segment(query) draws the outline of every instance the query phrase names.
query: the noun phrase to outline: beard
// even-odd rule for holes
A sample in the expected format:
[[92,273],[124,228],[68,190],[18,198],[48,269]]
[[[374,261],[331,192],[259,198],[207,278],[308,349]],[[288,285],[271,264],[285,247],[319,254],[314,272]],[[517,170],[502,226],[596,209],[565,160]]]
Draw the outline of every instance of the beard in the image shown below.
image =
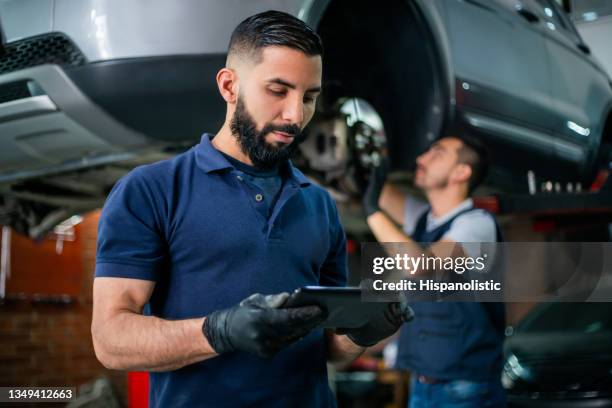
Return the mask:
[[[287,125],[274,125],[269,123],[265,124],[260,132],[257,128],[255,122],[247,109],[240,95],[238,97],[235,111],[231,120],[230,129],[232,133],[236,138],[243,153],[249,157],[256,168],[263,169],[270,169],[275,168],[289,159],[298,146],[305,138],[299,126],[295,124]],[[289,134],[294,137],[293,142],[289,144],[275,144],[266,142],[265,137],[273,131],[277,131]]]
[[415,186],[423,191],[442,189],[446,188],[449,183],[449,176],[433,178],[428,179],[424,169],[422,172],[420,178],[415,176],[414,183]]

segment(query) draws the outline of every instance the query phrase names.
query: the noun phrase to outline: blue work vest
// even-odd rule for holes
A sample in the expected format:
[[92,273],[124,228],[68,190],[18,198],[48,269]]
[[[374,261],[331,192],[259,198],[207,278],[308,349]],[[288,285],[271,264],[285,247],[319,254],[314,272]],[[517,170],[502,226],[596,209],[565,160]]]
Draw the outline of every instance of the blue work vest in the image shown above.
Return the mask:
[[[458,380],[483,381],[500,379],[502,367],[502,349],[505,325],[505,306],[501,303],[451,302],[417,302],[410,304],[415,313],[414,321],[401,327],[396,367],[403,369],[408,369],[415,373],[441,380]],[[470,208],[460,212],[443,224],[431,231],[426,231],[427,211],[422,215],[417,224],[412,238],[416,241],[427,245],[440,240],[449,229],[453,221],[459,216],[475,209]],[[500,229],[496,222],[496,233],[498,242],[502,241]]]

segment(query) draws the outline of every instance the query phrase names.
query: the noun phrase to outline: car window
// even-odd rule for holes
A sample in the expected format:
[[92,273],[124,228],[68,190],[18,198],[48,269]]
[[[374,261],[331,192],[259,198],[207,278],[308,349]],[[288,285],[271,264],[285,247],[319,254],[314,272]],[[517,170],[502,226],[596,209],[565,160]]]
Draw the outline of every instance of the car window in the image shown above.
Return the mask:
[[497,4],[510,12],[515,13],[518,7],[520,7],[520,0],[496,0]]
[[560,9],[567,13],[569,13],[570,9],[570,0],[554,0],[554,1],[558,6]]
[[568,8],[560,6],[558,0],[531,0],[536,3],[538,8],[537,12],[542,16],[547,27],[552,31],[556,31],[567,38],[574,43],[583,43],[581,37],[570,18],[565,11]]
[[612,16],[612,1],[608,0],[571,0],[571,16],[574,21],[579,21],[590,22],[606,16]]
[[554,24],[554,29],[561,28],[565,30],[569,30],[567,25],[563,18],[558,12],[558,8],[554,7],[549,0],[534,0],[535,5],[538,9],[539,14],[544,17],[548,24]]
[[596,333],[606,331],[612,331],[612,309],[608,303],[600,303],[596,302],[588,303],[569,303],[551,303],[543,307],[535,316],[526,319],[520,330],[523,332],[534,333],[557,332]]

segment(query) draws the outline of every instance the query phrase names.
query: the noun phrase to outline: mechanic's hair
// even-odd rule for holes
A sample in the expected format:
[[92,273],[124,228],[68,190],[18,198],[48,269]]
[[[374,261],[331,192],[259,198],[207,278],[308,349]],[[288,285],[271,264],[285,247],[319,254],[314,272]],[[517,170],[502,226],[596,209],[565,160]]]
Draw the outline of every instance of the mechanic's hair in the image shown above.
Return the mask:
[[250,57],[257,62],[260,62],[262,48],[270,46],[285,46],[300,51],[309,56],[323,55],[323,48],[321,39],[316,32],[301,20],[287,13],[270,10],[249,17],[241,22],[232,33],[228,49],[228,57],[235,55],[244,55]]
[[469,165],[472,171],[468,186],[468,193],[471,195],[476,188],[483,182],[487,175],[489,164],[489,154],[487,148],[477,139],[465,134],[449,136],[459,140],[462,142],[462,146],[458,149],[458,162]]

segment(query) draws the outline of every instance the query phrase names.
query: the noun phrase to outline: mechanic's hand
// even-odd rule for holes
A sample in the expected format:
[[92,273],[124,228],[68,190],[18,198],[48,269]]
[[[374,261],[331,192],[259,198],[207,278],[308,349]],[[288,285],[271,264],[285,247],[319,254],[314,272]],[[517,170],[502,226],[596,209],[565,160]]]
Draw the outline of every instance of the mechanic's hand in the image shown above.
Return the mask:
[[244,351],[263,357],[271,357],[283,348],[300,339],[306,335],[325,319],[324,312],[319,306],[308,306],[292,308],[279,308],[289,296],[288,292],[269,296],[258,294],[252,295],[231,308],[211,313],[205,320],[202,330],[212,348],[219,354],[237,350]]
[[378,166],[372,168],[370,173],[367,187],[363,197],[363,205],[366,216],[366,218],[378,211],[380,211],[379,202],[380,196],[386,180],[390,165],[388,159],[383,158]]
[[411,308],[404,302],[394,302],[389,304],[382,314],[376,318],[369,321],[366,325],[359,328],[345,329],[336,329],[337,334],[346,334],[356,345],[364,347],[369,347],[374,345],[380,341],[394,334],[401,326],[405,322],[412,320],[414,314]]

